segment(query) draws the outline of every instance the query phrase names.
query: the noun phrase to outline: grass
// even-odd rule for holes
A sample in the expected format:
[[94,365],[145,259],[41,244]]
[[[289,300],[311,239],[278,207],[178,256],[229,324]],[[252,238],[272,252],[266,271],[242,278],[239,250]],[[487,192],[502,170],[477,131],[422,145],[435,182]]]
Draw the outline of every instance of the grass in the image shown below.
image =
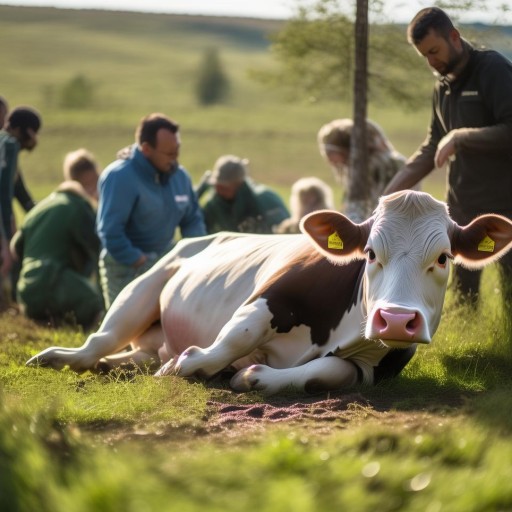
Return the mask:
[[[334,117],[351,117],[352,106],[342,103],[289,103],[279,93],[252,81],[249,74],[251,69],[267,69],[275,65],[268,51],[268,35],[280,26],[278,22],[251,20],[242,21],[214,18],[208,22],[202,17],[78,11],[0,6],[0,30],[9,44],[9,51],[1,53],[2,85],[1,92],[12,105],[32,104],[42,112],[43,122],[39,145],[32,154],[21,153],[21,165],[27,182],[37,199],[41,199],[60,182],[63,156],[78,147],[86,147],[96,155],[102,168],[113,160],[118,149],[132,142],[136,125],[142,116],[153,111],[164,111],[180,123],[183,142],[181,160],[196,182],[221,154],[233,153],[250,159],[253,178],[274,187],[287,199],[292,182],[303,176],[317,175],[337,189],[332,173],[320,156],[316,144],[316,135],[320,126]],[[424,110],[412,113],[396,107],[370,105],[370,116],[382,125],[399,151],[409,155],[423,139],[428,122],[428,98]],[[204,50],[212,46],[219,47],[219,56],[231,83],[232,94],[227,103],[207,108],[198,105],[194,92],[197,69]],[[77,74],[85,76],[94,86],[93,103],[86,109],[63,109],[59,103],[59,94],[63,86]]]
[[[512,436],[512,338],[503,318],[495,268],[485,270],[485,300],[478,314],[456,304],[449,291],[443,320],[431,346],[421,348],[399,377],[373,387],[361,386],[349,391],[305,397],[291,393],[268,399],[255,392],[238,396],[227,388],[225,381],[193,382],[173,377],[156,379],[148,375],[129,376],[121,372],[107,377],[24,367],[25,360],[48,345],[79,346],[86,335],[70,327],[57,330],[34,324],[11,310],[0,317],[0,507],[4,510],[80,511],[155,510],[310,511],[340,509],[359,511],[429,510],[472,511],[509,510],[512,506],[511,476]],[[273,421],[241,416],[240,422],[223,422],[217,403],[239,407],[262,404],[286,409],[301,401],[306,403],[310,414],[304,418]],[[334,399],[346,400],[345,407],[328,417],[315,416],[315,410]]]
[[[80,346],[87,335],[74,327],[55,329],[35,324],[11,310],[0,315],[0,510],[9,512],[112,511],[283,511],[306,512],[319,510],[457,512],[512,510],[512,443],[512,332],[502,309],[496,270],[492,267],[484,271],[482,304],[477,312],[458,306],[449,290],[442,322],[431,346],[419,348],[417,355],[398,378],[370,387],[305,397],[291,393],[269,399],[256,393],[232,394],[224,381],[201,382],[119,373],[108,376],[27,368],[24,361],[49,345]],[[317,174],[338,190],[316,147],[316,133],[321,124],[335,117],[351,116],[351,108],[345,104],[285,103],[279,94],[250,81],[248,68],[273,66],[265,37],[277,24],[266,21],[25,8],[0,6],[0,31],[10,47],[0,54],[1,92],[12,105],[33,104],[43,113],[44,123],[37,151],[23,156],[21,163],[29,187],[39,200],[59,184],[63,154],[78,147],[88,147],[105,167],[119,148],[131,142],[138,118],[151,111],[165,111],[181,123],[183,140],[182,161],[196,180],[224,152],[250,158],[254,179],[274,186],[286,199],[294,179]],[[217,44],[234,90],[228,103],[205,109],[196,104],[193,92],[195,70],[204,48]],[[369,105],[369,114],[382,126],[400,152],[409,155],[423,139],[428,121],[428,107],[413,113],[382,105]],[[58,100],[59,88],[79,72],[94,83],[94,103],[86,110],[61,109]],[[277,421],[257,417],[250,407],[273,407],[282,414],[300,403],[309,414]],[[445,177],[438,171],[425,182],[424,189],[442,199]],[[220,405],[246,411],[239,421],[228,420]],[[340,409],[328,409],[333,399]]]

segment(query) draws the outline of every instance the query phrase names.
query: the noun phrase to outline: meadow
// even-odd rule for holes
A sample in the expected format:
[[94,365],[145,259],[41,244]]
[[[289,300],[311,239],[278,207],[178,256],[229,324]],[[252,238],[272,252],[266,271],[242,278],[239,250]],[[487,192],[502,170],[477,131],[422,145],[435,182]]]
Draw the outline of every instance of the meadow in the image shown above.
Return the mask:
[[[373,387],[360,386],[347,391],[304,396],[292,392],[269,398],[256,393],[234,394],[220,377],[206,383],[120,372],[105,376],[24,367],[27,359],[49,345],[80,346],[87,335],[72,326],[59,329],[33,323],[11,308],[0,315],[0,510],[8,512],[220,511],[277,511],[314,512],[323,510],[463,512],[512,511],[512,329],[509,314],[502,303],[496,269],[485,269],[481,303],[477,311],[458,305],[449,289],[442,322],[432,344],[421,348],[400,376]],[[251,81],[247,70],[274,67],[266,38],[281,22],[0,6],[0,32],[5,50],[0,53],[0,92],[12,105],[35,105],[45,118],[38,148],[21,161],[26,181],[38,200],[59,184],[63,154],[78,147],[88,147],[105,167],[119,149],[132,141],[136,123],[147,112],[163,111],[181,123],[183,140],[182,161],[196,181],[220,154],[232,153],[249,158],[254,179],[273,186],[286,198],[294,179],[315,174],[337,188],[316,147],[316,130],[328,119],[351,116],[350,105],[286,101],[279,93]],[[409,155],[424,137],[429,115],[427,92],[425,109],[412,112],[389,105],[369,105],[369,115],[381,124],[399,151]],[[206,108],[197,105],[193,83],[203,50],[216,46],[233,88],[229,103]],[[94,85],[93,104],[86,109],[68,109],[59,104],[59,90],[79,73]],[[445,173],[438,171],[423,188],[442,199]]]

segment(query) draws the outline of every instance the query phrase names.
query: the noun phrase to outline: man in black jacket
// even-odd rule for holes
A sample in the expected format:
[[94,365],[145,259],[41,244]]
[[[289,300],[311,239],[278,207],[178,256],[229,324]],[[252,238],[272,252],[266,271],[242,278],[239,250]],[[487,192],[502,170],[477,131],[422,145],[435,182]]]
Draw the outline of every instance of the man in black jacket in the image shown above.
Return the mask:
[[[394,177],[386,188],[385,193],[412,187],[433,170],[448,165],[448,180],[447,201],[452,216],[460,225],[466,225],[476,214],[497,213],[512,219],[512,63],[496,51],[474,49],[461,35],[445,12],[435,6],[420,10],[410,23],[407,32],[408,40],[425,59],[438,79],[434,89],[431,124],[425,141],[408,160],[405,167]],[[469,297],[471,303],[476,305],[480,283],[481,271],[468,270],[458,266],[454,271],[454,283],[459,293]],[[505,303],[512,303],[512,252],[499,261],[500,266]]]

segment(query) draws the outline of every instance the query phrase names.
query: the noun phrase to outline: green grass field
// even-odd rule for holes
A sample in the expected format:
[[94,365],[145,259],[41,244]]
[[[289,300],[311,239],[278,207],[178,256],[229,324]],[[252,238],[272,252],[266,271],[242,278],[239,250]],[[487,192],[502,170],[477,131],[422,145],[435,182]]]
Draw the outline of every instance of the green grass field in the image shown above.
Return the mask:
[[[107,377],[24,367],[26,360],[49,345],[80,346],[86,335],[73,327],[58,330],[35,324],[11,310],[0,315],[0,510],[7,512],[61,512],[273,511],[314,512],[326,510],[362,511],[481,512],[512,511],[512,329],[501,302],[496,269],[484,270],[483,302],[477,312],[457,306],[449,290],[442,322],[431,346],[422,346],[400,377],[371,388],[362,386],[345,392],[304,396],[291,393],[269,399],[257,393],[238,395],[230,391],[224,381],[201,382],[119,373]],[[280,25],[271,21],[73,11],[0,6],[0,33],[5,46],[0,55],[0,92],[12,105],[31,104],[40,110],[45,120],[38,148],[21,159],[26,181],[38,200],[59,184],[64,153],[85,146],[106,166],[120,148],[131,142],[140,116],[153,111],[163,111],[181,123],[183,141],[182,162],[196,180],[223,153],[234,153],[251,159],[253,179],[275,186],[287,200],[290,185],[299,177],[315,174],[337,188],[315,145],[319,126],[334,117],[351,117],[349,104],[287,103],[278,93],[250,81],[248,70],[273,67],[265,35]],[[429,116],[427,99],[425,110],[410,112],[388,106],[369,105],[369,116],[381,124],[399,151],[408,156],[424,138]],[[197,105],[193,90],[197,67],[204,48],[216,46],[233,87],[228,104],[207,108]],[[58,93],[70,79],[80,73],[95,85],[93,104],[85,110],[62,109]],[[425,183],[424,189],[442,199],[445,179],[440,170]]]
[[[288,103],[278,93],[250,80],[249,70],[270,68],[275,64],[268,52],[268,34],[279,28],[279,23],[270,21],[214,19],[208,22],[201,17],[145,15],[123,13],[67,11],[0,6],[0,31],[10,47],[0,55],[1,80],[0,92],[12,105],[31,104],[40,110],[45,120],[39,145],[33,153],[22,155],[21,163],[27,182],[38,199],[48,193],[60,180],[63,155],[79,147],[86,147],[94,153],[103,167],[112,161],[118,149],[133,141],[135,127],[142,116],[153,111],[165,112],[180,123],[183,141],[181,161],[197,181],[221,154],[233,153],[250,159],[253,179],[275,186],[287,198],[290,185],[301,176],[317,175],[336,187],[332,174],[319,155],[316,143],[316,134],[320,126],[334,117],[351,117],[352,107],[346,104]],[[411,112],[389,107],[369,106],[370,116],[381,124],[397,148],[406,155],[410,154],[424,138],[429,116],[427,98],[425,111]],[[206,108],[197,104],[194,85],[202,52],[209,47],[218,48],[219,56],[231,83],[232,94],[226,104]],[[77,75],[84,75],[94,86],[93,104],[83,110],[61,108],[58,95],[66,83]],[[443,176],[432,181],[442,184]]]

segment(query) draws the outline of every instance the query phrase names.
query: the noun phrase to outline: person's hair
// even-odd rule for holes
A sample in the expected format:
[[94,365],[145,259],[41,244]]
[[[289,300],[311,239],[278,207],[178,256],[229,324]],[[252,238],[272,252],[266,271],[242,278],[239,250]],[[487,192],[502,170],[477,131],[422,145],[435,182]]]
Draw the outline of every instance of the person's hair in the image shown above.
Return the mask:
[[8,109],[8,103],[5,97],[4,97],[0,95],[0,106],[4,106],[7,111]]
[[179,130],[179,125],[163,114],[159,113],[153,113],[142,118],[136,130],[135,138],[139,145],[141,145],[145,142],[154,148],[156,145],[157,132],[161,129],[165,129],[177,134]]
[[98,172],[98,165],[93,154],[85,149],[82,148],[77,150],[67,153],[64,159],[63,168],[63,173],[65,181],[79,181],[82,175],[87,172],[93,171]]
[[[336,119],[322,126],[319,131],[317,137],[320,152],[324,158],[329,151],[343,150],[350,151],[351,145],[351,136],[353,128],[353,120],[349,118],[343,118],[341,119]],[[377,123],[367,119],[366,127],[367,133],[367,148],[369,154],[394,151],[394,148],[382,129]]]
[[26,137],[28,129],[31,129],[37,133],[41,126],[42,122],[40,114],[32,107],[17,107],[8,114],[6,121],[6,128],[15,129],[20,128],[22,135]]
[[437,34],[446,39],[447,39],[451,31],[455,28],[451,19],[443,10],[437,7],[430,7],[422,9],[418,12],[409,24],[407,30],[407,39],[410,44],[419,44],[427,35],[430,30],[434,30]]

